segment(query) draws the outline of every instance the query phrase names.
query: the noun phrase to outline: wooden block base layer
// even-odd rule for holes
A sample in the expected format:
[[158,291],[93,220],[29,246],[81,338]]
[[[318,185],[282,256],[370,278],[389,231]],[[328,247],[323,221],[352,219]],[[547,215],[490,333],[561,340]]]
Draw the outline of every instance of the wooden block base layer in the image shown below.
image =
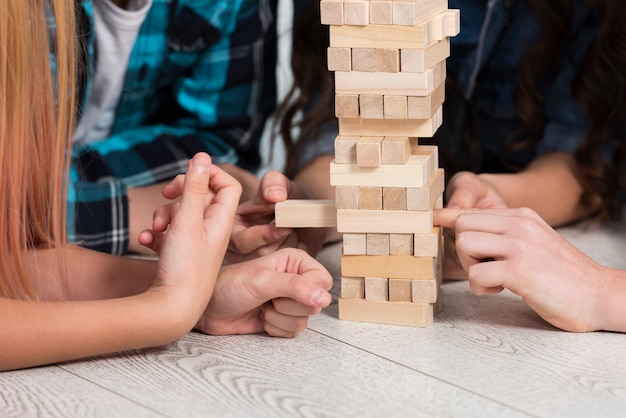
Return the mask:
[[417,327],[425,327],[432,323],[435,310],[434,304],[402,302],[370,301],[362,299],[357,299],[339,298],[339,319],[343,320],[393,325],[397,325]]

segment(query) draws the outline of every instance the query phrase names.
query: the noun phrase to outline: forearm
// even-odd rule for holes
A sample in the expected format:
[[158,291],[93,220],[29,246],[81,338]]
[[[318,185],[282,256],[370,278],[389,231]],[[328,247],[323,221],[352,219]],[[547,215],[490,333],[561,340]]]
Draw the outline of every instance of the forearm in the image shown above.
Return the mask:
[[71,245],[67,245],[64,256],[67,261],[66,284],[70,294],[65,294],[62,286],[56,253],[51,250],[41,250],[31,252],[28,257],[28,274],[32,279],[34,290],[40,300],[49,301],[62,301],[70,297],[74,300],[98,300],[125,297],[139,294],[147,290],[155,282],[157,263],[153,260],[143,260],[125,257],[114,256],[99,252],[89,250]]
[[509,207],[529,207],[535,210],[548,223],[552,226],[559,226],[579,219],[589,214],[590,210],[582,206],[581,199],[583,189],[579,179],[575,160],[571,154],[563,153],[550,153],[539,157],[521,172],[514,174],[481,174],[480,177],[493,185],[505,201]]
[[0,315],[3,319],[3,324],[0,328],[0,340],[6,343],[0,344],[0,371],[34,366],[139,348],[157,346],[171,342],[190,330],[193,324],[189,324],[189,320],[164,309],[149,299],[147,294],[127,298],[85,302],[34,302],[5,299],[0,299]]

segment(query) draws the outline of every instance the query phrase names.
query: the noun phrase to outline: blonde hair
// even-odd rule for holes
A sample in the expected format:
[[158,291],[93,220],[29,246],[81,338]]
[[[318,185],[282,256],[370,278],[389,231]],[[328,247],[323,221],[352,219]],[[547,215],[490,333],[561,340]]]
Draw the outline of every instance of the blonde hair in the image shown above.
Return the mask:
[[[1,0],[0,5],[0,166],[2,170],[0,177],[0,296],[21,299],[37,299],[26,273],[26,252],[36,248],[59,248],[65,244],[66,187],[74,113],[77,58],[74,0]],[[46,14],[53,13],[57,28],[48,28]],[[52,53],[55,57],[54,64],[51,60]]]

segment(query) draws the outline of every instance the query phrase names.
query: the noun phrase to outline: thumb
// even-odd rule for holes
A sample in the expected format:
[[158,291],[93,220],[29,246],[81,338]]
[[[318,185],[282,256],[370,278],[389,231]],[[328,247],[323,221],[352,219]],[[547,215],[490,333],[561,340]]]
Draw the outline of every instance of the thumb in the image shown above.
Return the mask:
[[[198,153],[190,160],[187,172],[185,176],[183,188],[183,193],[179,210],[188,215],[194,213],[202,214],[205,206],[205,200],[209,191],[209,187],[211,163],[211,159],[209,155],[205,153]],[[189,216],[178,216],[174,219],[187,218]]]
[[264,270],[262,274],[259,274],[253,284],[251,291],[256,294],[256,297],[262,300],[267,301],[278,298],[288,298],[293,300],[298,303],[311,307],[320,308],[326,307],[330,304],[332,297],[328,291],[318,283],[326,283],[328,279],[323,271],[308,271],[302,274],[286,273],[278,272],[270,270]]

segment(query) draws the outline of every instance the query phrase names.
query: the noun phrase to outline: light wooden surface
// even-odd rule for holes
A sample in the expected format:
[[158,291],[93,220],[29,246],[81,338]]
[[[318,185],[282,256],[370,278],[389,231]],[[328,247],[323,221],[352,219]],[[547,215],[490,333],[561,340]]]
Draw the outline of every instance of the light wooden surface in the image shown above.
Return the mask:
[[[528,416],[557,417],[617,417],[626,415],[626,335],[615,333],[572,334],[560,331],[546,324],[518,298],[509,293],[480,298],[470,293],[466,282],[445,282],[442,287],[445,309],[427,329],[338,321],[336,303],[311,319],[308,329],[293,339],[276,339],[261,335],[214,337],[193,333],[166,347],[0,374],[0,416],[118,417],[195,416],[275,417],[280,416],[371,417],[410,416],[517,417]],[[597,229],[565,228],[562,234],[604,264],[626,269],[626,225],[610,225]],[[320,257],[337,276],[339,261],[339,245],[325,248]],[[335,298],[339,289],[338,280],[334,288]]]

